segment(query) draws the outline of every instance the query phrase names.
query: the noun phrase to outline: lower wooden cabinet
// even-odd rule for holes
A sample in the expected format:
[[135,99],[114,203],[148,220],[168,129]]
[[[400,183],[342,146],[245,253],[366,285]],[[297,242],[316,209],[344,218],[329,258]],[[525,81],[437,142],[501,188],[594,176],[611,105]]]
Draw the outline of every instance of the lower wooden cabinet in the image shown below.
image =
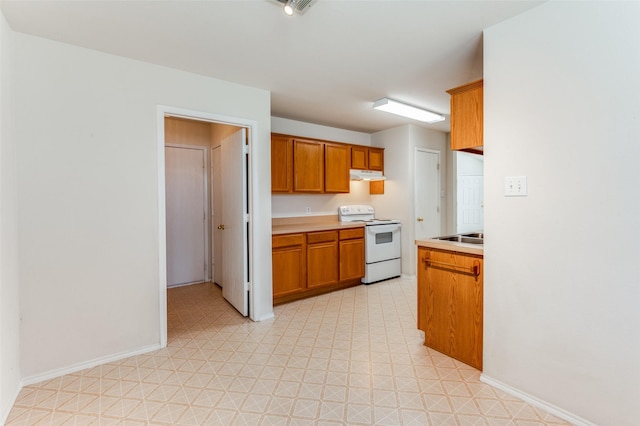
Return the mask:
[[353,279],[358,279],[364,277],[365,273],[365,263],[364,252],[365,248],[364,235],[364,228],[356,228],[358,229],[341,230],[340,235],[339,278],[341,281]]
[[305,234],[289,234],[285,235],[272,237],[273,295],[284,296],[299,293],[305,290],[306,264],[306,255]]
[[272,258],[273,298],[274,304],[285,302],[361,284],[360,280],[364,275],[364,227],[334,230],[277,235],[272,236]]
[[419,247],[418,252],[418,328],[425,333],[425,345],[478,369],[482,370],[483,334],[483,256]]
[[325,232],[315,232],[307,234],[307,287],[311,288],[333,284],[339,282],[338,267],[339,252],[338,237],[338,231],[327,231]]

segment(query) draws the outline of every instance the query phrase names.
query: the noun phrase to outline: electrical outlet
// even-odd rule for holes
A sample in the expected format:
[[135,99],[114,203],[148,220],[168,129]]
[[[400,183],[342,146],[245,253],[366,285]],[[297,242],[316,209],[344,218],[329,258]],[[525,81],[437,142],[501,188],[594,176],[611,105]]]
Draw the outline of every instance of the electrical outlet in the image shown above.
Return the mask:
[[505,178],[504,185],[505,183],[504,192],[504,196],[527,196],[527,176],[509,176]]
[[305,213],[307,214],[311,214],[311,208],[309,207],[305,207]]

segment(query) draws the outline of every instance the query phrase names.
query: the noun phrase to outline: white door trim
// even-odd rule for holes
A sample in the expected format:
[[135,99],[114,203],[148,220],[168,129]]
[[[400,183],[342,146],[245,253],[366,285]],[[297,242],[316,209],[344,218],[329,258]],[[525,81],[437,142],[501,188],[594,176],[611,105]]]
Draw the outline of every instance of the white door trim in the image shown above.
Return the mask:
[[[165,157],[164,152],[165,140],[164,117],[169,116],[225,124],[248,128],[248,144],[251,148],[253,138],[258,134],[258,123],[254,120],[208,113],[163,105],[157,105],[157,150],[158,156],[157,160],[158,178],[158,263],[159,323],[160,347],[167,347],[167,281],[166,268],[167,264],[166,251],[166,214],[165,183]],[[248,192],[247,196],[250,208],[249,216],[253,218],[254,210],[257,200],[254,200],[252,177],[257,174],[255,169],[257,165],[249,154],[247,167],[249,172],[248,183]],[[256,257],[253,235],[254,230],[253,221],[250,221],[248,229],[249,257],[249,274],[250,280],[254,278],[253,261]],[[249,295],[249,317],[255,321],[254,315],[255,309],[255,292],[251,291]]]

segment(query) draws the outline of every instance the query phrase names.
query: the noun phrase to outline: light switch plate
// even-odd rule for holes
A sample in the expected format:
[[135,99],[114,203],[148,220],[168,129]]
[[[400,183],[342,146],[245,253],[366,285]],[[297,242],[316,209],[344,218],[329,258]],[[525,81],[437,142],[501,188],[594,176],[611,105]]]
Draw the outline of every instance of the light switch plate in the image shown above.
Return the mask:
[[509,176],[505,178],[504,196],[527,196],[527,176]]

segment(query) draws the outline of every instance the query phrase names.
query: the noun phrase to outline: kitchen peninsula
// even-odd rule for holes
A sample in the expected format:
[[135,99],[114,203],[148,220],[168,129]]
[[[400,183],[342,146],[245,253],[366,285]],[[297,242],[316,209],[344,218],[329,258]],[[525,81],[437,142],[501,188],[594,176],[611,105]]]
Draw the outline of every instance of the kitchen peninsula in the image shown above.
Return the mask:
[[417,273],[418,277],[417,327],[425,333],[425,345],[482,371],[483,331],[483,245],[460,242],[451,236],[446,239],[432,239],[416,240],[418,255]]

